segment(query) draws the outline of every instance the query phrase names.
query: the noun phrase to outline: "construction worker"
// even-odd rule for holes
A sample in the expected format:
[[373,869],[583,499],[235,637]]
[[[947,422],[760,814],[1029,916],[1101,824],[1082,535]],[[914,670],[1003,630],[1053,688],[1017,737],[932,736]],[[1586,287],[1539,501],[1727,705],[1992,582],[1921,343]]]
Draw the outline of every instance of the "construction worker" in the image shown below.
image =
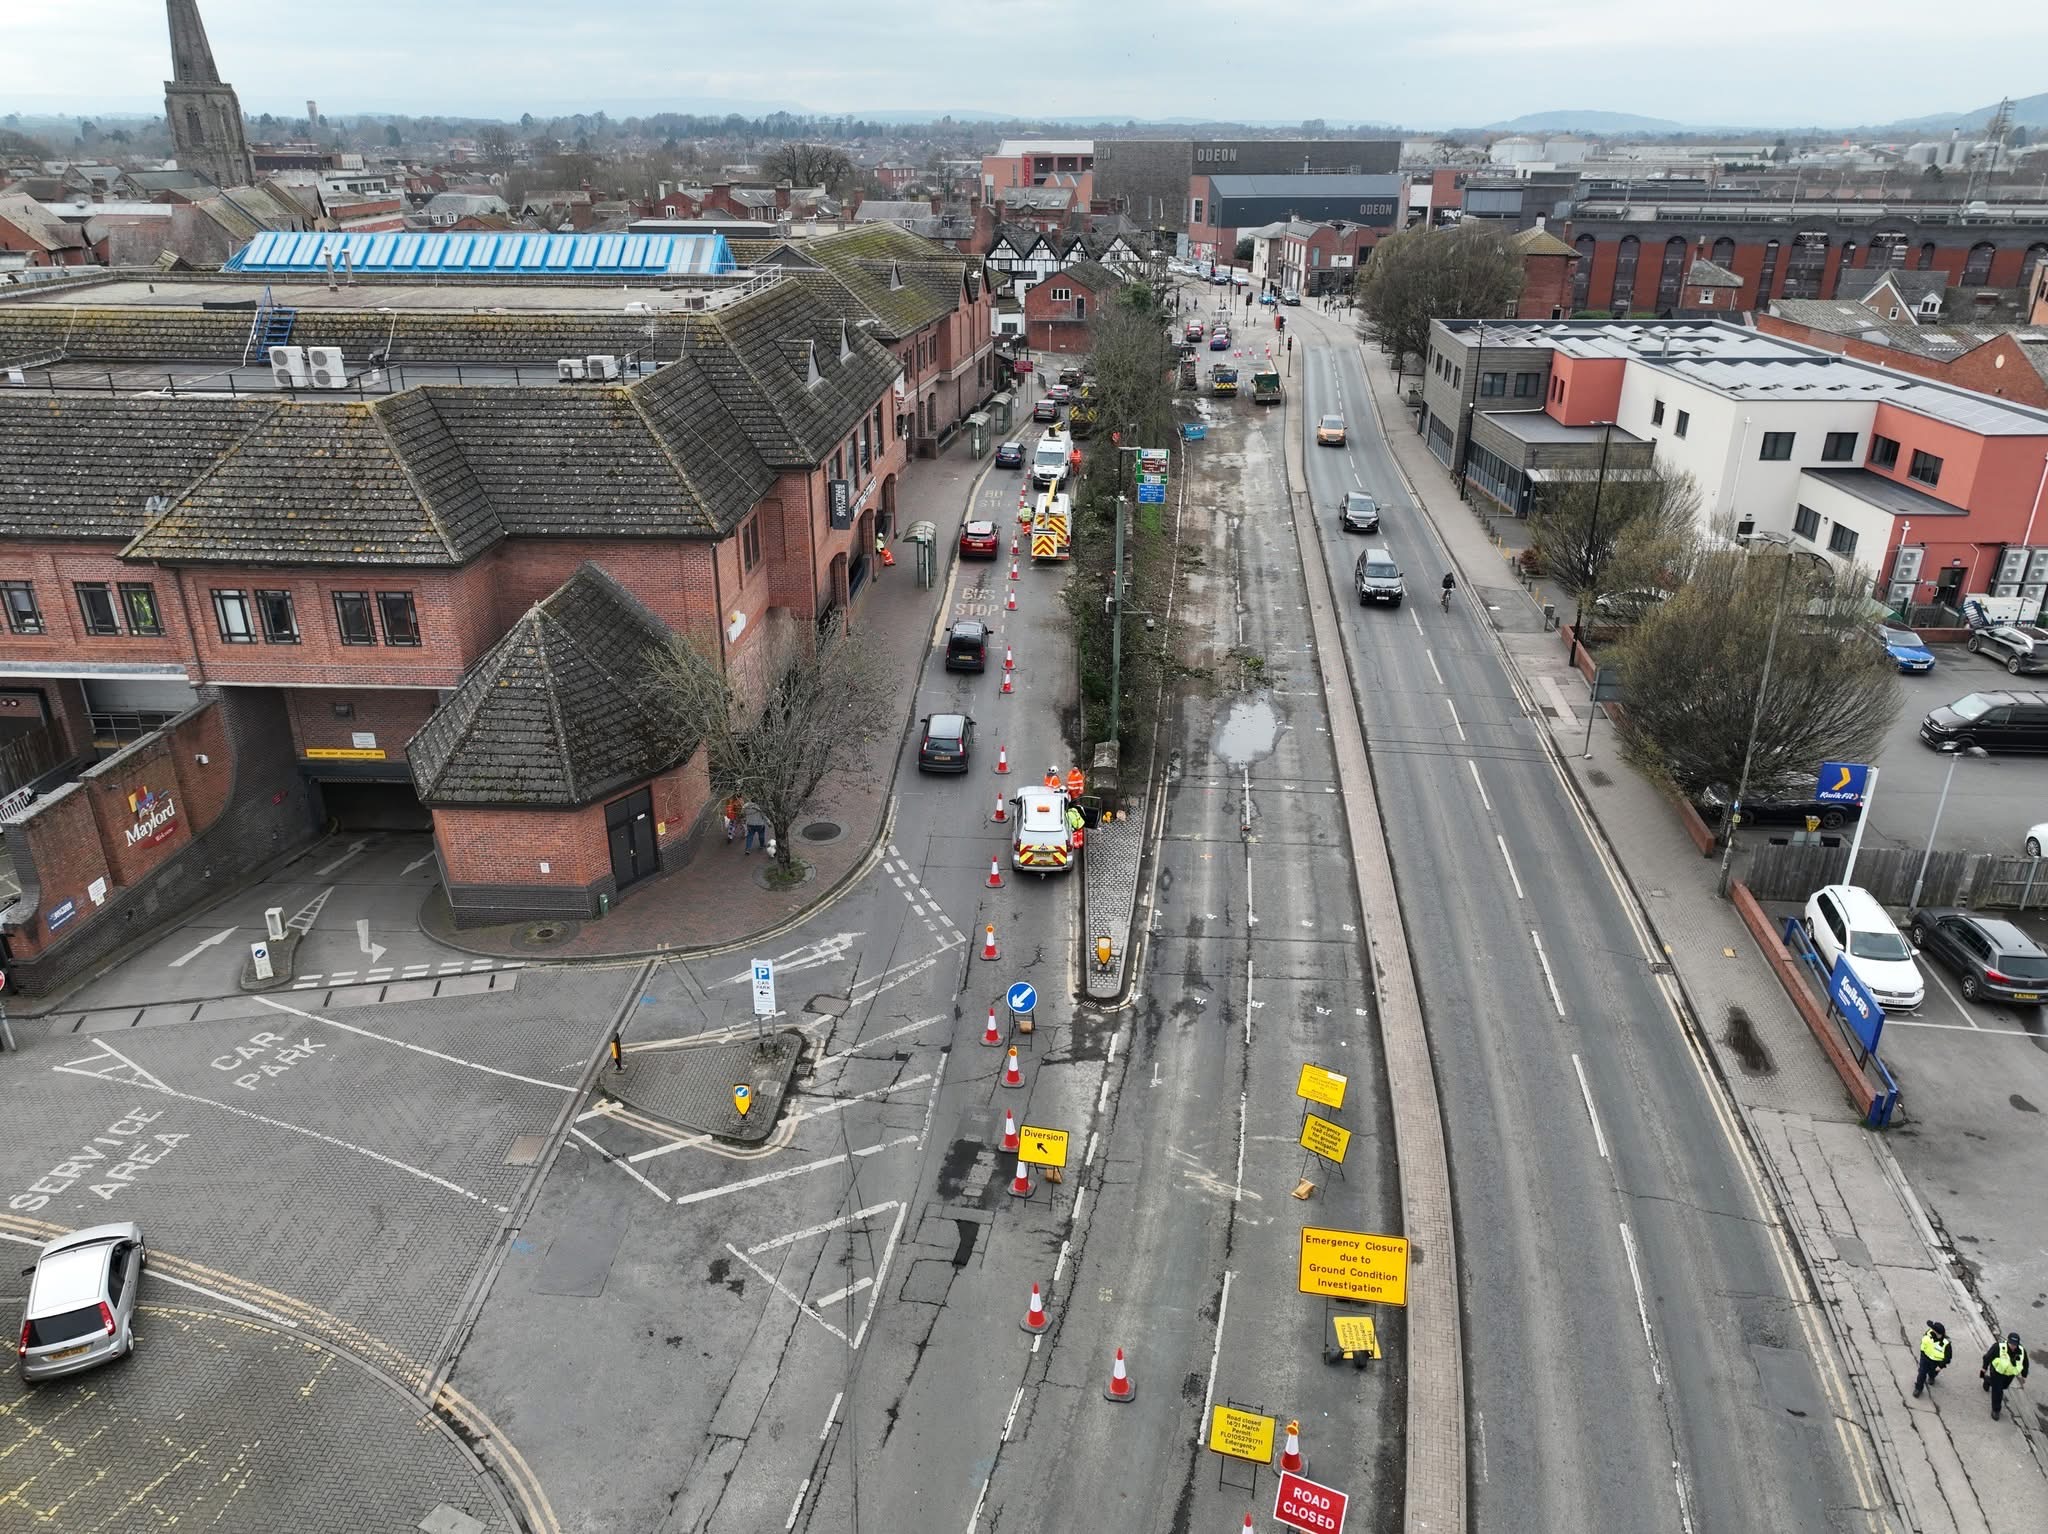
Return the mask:
[[1049,790],[1058,791],[1062,781],[1058,768],[1054,765],[1048,767],[1044,779],[1044,787]]
[[1994,1421],[2000,1418],[2005,1391],[2014,1383],[2025,1378],[2029,1371],[2029,1360],[2018,1333],[2010,1332],[2003,1343],[1995,1343],[1984,1355],[1980,1371],[1983,1388],[1991,1395],[1991,1415]]
[[1085,791],[1085,777],[1081,770],[1077,766],[1070,768],[1065,777],[1065,791],[1070,801],[1078,801]]
[[1935,1382],[1941,1370],[1947,1367],[1952,1358],[1953,1346],[1942,1323],[1930,1319],[1918,1347],[1918,1370],[1912,1394],[1916,1397],[1920,1396],[1924,1388]]
[[1069,802],[1067,813],[1067,821],[1073,848],[1079,850],[1083,847],[1085,838],[1085,818],[1077,806]]

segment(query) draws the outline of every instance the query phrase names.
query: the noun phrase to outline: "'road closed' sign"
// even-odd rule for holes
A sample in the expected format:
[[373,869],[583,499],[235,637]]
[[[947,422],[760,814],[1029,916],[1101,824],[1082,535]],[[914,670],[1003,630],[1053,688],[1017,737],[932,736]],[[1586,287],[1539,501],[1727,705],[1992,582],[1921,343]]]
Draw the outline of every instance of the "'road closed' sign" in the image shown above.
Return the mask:
[[1308,1480],[1292,1472],[1282,1471],[1273,1515],[1278,1521],[1311,1534],[1341,1534],[1348,1501],[1348,1494]]
[[1405,1237],[1304,1227],[1299,1240],[1298,1292],[1351,1300],[1404,1306],[1409,1250]]

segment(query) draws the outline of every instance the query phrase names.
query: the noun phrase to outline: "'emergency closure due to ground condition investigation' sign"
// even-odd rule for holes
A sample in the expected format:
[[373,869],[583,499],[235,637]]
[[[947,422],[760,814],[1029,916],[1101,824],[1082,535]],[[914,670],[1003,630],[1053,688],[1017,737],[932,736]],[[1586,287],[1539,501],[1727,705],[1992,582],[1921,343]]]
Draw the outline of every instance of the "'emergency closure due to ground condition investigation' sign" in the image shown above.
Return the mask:
[[1402,1237],[1305,1226],[1300,1234],[1298,1292],[1349,1300],[1404,1306],[1409,1253],[1408,1242]]

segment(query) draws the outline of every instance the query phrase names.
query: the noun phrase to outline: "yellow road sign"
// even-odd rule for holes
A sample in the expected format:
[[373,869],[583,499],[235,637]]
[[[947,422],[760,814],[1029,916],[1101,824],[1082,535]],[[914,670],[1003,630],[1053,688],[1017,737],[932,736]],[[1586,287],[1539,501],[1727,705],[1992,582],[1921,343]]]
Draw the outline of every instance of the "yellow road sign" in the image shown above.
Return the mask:
[[387,755],[384,749],[323,747],[309,747],[304,752],[305,758],[311,760],[385,760]]
[[1273,1456],[1276,1419],[1216,1404],[1212,1409],[1212,1421],[1208,1447],[1213,1452],[1255,1462],[1270,1462]]
[[1372,1358],[1379,1358],[1381,1354],[1373,1319],[1361,1316],[1336,1316],[1331,1319],[1338,1347],[1346,1355],[1362,1353]]
[[1068,1131],[1023,1125],[1019,1130],[1019,1159],[1027,1163],[1062,1168],[1067,1164]]
[[734,1105],[737,1111],[743,1118],[748,1114],[752,1101],[752,1088],[745,1084],[735,1084],[732,1089]]
[[1296,1091],[1298,1097],[1334,1108],[1342,1107],[1348,1083],[1347,1076],[1310,1064],[1303,1064]]
[[1349,1130],[1313,1114],[1306,1114],[1299,1142],[1304,1148],[1329,1161],[1340,1163],[1344,1161],[1351,1135]]
[[1299,1238],[1298,1291],[1344,1299],[1404,1306],[1408,1261],[1408,1241],[1398,1236],[1304,1227]]

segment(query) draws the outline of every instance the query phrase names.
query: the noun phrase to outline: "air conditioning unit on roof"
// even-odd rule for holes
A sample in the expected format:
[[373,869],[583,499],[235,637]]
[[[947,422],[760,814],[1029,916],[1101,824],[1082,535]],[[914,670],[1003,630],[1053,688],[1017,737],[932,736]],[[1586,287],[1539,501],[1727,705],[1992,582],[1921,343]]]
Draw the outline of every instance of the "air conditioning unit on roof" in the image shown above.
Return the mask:
[[342,349],[335,347],[308,347],[305,353],[311,385],[316,388],[340,389],[347,387],[348,381]]
[[586,379],[588,375],[586,359],[572,357],[558,359],[558,381],[578,381]]
[[306,350],[302,347],[277,345],[269,348],[268,353],[274,384],[281,389],[303,388],[309,384]]
[[588,377],[593,380],[616,380],[620,375],[619,358],[615,355],[604,355],[592,354],[585,359]]

